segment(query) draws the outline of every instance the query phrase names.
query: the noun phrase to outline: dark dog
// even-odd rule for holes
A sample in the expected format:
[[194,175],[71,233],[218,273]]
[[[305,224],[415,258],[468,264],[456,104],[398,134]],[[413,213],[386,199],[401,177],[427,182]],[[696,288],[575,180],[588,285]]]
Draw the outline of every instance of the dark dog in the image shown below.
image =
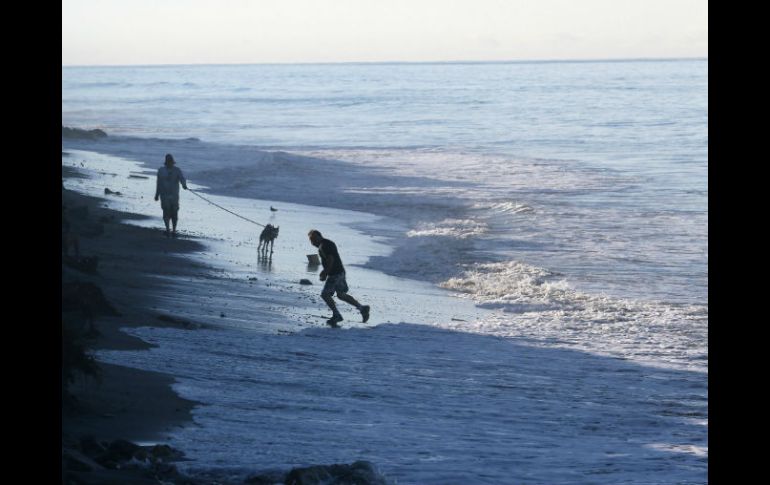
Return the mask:
[[258,247],[258,251],[267,252],[267,245],[270,244],[270,251],[272,254],[273,250],[274,241],[277,237],[279,232],[279,227],[267,224],[263,230],[260,235],[260,241]]

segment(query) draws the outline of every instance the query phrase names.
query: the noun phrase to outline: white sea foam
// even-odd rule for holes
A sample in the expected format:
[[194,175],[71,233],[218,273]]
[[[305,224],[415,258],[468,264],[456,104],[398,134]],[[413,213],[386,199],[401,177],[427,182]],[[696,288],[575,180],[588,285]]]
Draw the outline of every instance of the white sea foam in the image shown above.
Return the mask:
[[708,450],[706,447],[690,445],[674,445],[666,443],[657,443],[648,445],[650,449],[672,452],[692,455],[697,457],[701,457],[705,458],[708,457]]
[[410,230],[405,234],[409,237],[446,236],[463,239],[484,234],[487,230],[486,224],[468,219],[445,219],[436,223],[421,223],[417,229]]
[[647,364],[667,366],[707,372],[707,329],[708,309],[700,305],[674,305],[661,302],[631,300],[580,292],[571,287],[566,279],[545,269],[515,261],[499,263],[473,264],[464,274],[441,283],[443,287],[463,293],[477,302],[480,307],[496,310],[495,314],[470,324],[451,324],[451,328],[463,329],[501,336],[525,336],[550,341],[556,340],[584,350],[636,360]]
[[532,212],[536,209],[526,204],[514,202],[500,202],[491,204],[475,203],[472,207],[475,209],[484,209],[491,210],[495,212],[516,214]]
[[510,261],[501,263],[484,263],[474,264],[460,277],[452,278],[440,285],[446,288],[472,294],[477,297],[488,299],[518,300],[555,299],[553,296],[558,286],[561,290],[566,286],[558,282],[552,284],[546,282],[546,278],[553,275],[547,270],[516,261]]

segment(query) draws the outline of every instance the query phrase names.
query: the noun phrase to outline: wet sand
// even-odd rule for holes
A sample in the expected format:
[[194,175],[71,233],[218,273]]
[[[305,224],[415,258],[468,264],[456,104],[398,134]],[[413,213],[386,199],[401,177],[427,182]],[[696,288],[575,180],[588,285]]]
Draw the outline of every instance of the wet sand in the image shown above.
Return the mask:
[[[62,190],[63,215],[70,224],[70,246],[68,254],[62,253],[62,317],[71,310],[72,288],[88,284],[88,288],[96,288],[107,303],[119,314],[109,315],[101,311],[91,295],[89,311],[98,336],[89,343],[89,350],[110,349],[121,350],[150,348],[150,344],[121,332],[120,327],[149,326],[166,326],[189,327],[191,323],[152,311],[153,294],[163,284],[152,278],[152,274],[159,272],[183,275],[200,269],[181,259],[178,254],[200,249],[200,244],[191,240],[175,240],[173,245],[157,231],[121,223],[125,218],[138,217],[99,207],[100,199]],[[175,380],[166,374],[99,362],[99,379],[78,373],[68,389],[75,400],[62,403],[62,450],[77,449],[79,441],[91,437],[103,443],[123,439],[139,443],[159,443],[164,441],[164,433],[175,427],[191,423],[191,411],[196,403],[179,397],[171,387]],[[96,272],[86,271],[77,263],[72,242],[76,238],[80,258],[98,257]],[[71,172],[64,168],[64,176],[72,176]],[[74,318],[77,323],[88,319]]]

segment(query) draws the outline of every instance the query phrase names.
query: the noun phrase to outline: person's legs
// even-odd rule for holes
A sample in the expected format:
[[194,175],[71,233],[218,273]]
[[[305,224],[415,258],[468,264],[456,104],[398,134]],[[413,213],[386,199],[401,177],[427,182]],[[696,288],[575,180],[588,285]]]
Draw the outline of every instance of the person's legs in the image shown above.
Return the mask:
[[346,293],[341,293],[337,292],[337,297],[341,300],[346,302],[356,307],[360,312],[362,316],[364,324],[369,318],[370,307],[367,305],[361,305],[355,298],[350,295]]
[[325,302],[326,302],[327,306],[331,309],[333,313],[333,317],[341,317],[341,315],[338,310],[336,304],[333,299],[331,295],[329,294],[322,293],[322,297]]
[[352,296],[348,294],[349,288],[346,281],[345,272],[337,274],[329,278],[334,278],[334,289],[339,299],[348,303],[358,308],[361,306]]
[[173,226],[173,236],[176,236],[176,230],[178,218],[178,214],[179,208],[178,198],[174,197],[171,201],[171,218]]
[[367,305],[362,305],[351,295],[347,293],[349,289],[345,278],[345,274],[343,273],[339,275],[338,274],[335,283],[337,298],[347,303],[356,307],[361,312],[364,322],[368,321],[370,307]]
[[163,219],[165,226],[166,230],[165,235],[168,237],[170,234],[170,227],[169,223],[172,215],[172,210],[169,198],[166,196],[161,195],[161,206],[163,213]]
[[170,216],[167,211],[163,211],[163,219],[165,226],[166,233],[165,231],[166,236],[169,236],[170,227],[169,223],[170,219]]
[[327,306],[331,309],[333,313],[333,317],[341,317],[341,316],[333,299],[332,295],[334,294],[335,290],[336,283],[334,277],[327,278],[321,294],[322,299],[326,302]]
[[341,300],[346,302],[354,306],[359,309],[362,305],[352,296],[346,293],[343,293],[337,292],[337,297]]

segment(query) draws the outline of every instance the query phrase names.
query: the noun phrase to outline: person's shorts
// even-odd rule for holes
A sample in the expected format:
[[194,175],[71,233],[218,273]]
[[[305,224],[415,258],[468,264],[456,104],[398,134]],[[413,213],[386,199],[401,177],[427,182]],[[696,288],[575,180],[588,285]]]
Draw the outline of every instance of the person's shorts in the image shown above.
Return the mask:
[[344,272],[328,276],[321,294],[323,296],[331,296],[336,292],[338,296],[341,294],[346,294],[349,290],[348,286],[346,282],[345,273]]
[[161,207],[164,213],[176,213],[179,209],[179,200],[178,196],[172,196],[160,196],[161,202]]

